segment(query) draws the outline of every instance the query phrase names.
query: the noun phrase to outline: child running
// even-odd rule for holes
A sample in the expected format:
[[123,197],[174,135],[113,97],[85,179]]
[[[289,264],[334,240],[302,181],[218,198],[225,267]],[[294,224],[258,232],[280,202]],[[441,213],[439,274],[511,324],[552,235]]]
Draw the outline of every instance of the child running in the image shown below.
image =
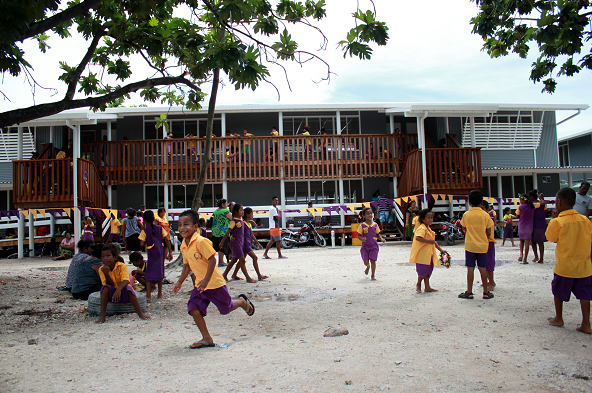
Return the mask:
[[365,266],[366,266],[365,273],[367,276],[371,268],[371,279],[372,281],[376,280],[375,276],[376,262],[378,256],[379,248],[377,240],[379,240],[383,243],[387,242],[379,235],[380,230],[377,224],[373,220],[373,216],[372,209],[368,207],[365,207],[360,214],[364,221],[359,226],[357,231],[362,242],[361,251],[361,256]]
[[421,282],[425,281],[425,292],[436,292],[437,290],[431,287],[429,281],[435,265],[440,265],[435,251],[436,249],[443,253],[444,251],[438,244],[435,239],[435,233],[431,230],[430,226],[433,222],[434,216],[430,209],[424,209],[419,212],[418,219],[418,225],[415,230],[410,258],[410,262],[416,264],[416,269],[418,276],[418,280],[416,286],[416,291],[421,294]]
[[576,192],[570,188],[563,188],[556,194],[556,209],[559,215],[550,222],[546,231],[546,237],[549,241],[557,243],[556,252],[556,261],[554,269],[554,277],[552,281],[552,290],[556,313],[555,317],[547,318],[550,324],[561,327],[564,325],[562,313],[563,309],[563,302],[568,302],[572,293],[580,300],[582,315],[582,324],[575,330],[592,335],[592,329],[590,323],[590,302],[592,298],[592,265],[591,256],[592,224],[588,218],[581,215],[573,209],[576,199]]
[[167,250],[166,257],[170,262],[173,259],[171,245],[165,229],[161,226],[154,223],[155,216],[153,211],[149,210],[144,213],[145,228],[141,232],[139,238],[141,247],[147,246],[147,262],[144,277],[146,284],[146,301],[151,303],[151,292],[155,283],[158,287],[158,299],[163,299],[162,288],[163,280],[165,276],[164,271],[165,246]]
[[514,241],[514,228],[512,223],[515,216],[511,213],[511,208],[507,207],[503,209],[503,214],[504,229],[503,234],[502,247],[504,246],[506,239],[510,239],[513,248],[515,246]]
[[179,218],[178,231],[183,239],[181,250],[184,266],[180,277],[171,290],[171,294],[177,294],[190,271],[193,271],[196,277],[196,283],[188,303],[188,312],[193,318],[202,335],[202,339],[192,344],[190,349],[196,349],[215,346],[213,339],[208,331],[204,317],[207,315],[207,309],[211,301],[224,316],[239,307],[243,308],[250,317],[255,313],[255,307],[245,294],[239,295],[239,299],[234,302],[230,296],[225,281],[217,266],[216,253],[210,240],[199,235],[198,230],[199,214],[191,209],[182,213]]
[[101,324],[105,322],[107,306],[109,302],[116,303],[131,303],[140,318],[146,320],[151,319],[149,316],[143,313],[140,306],[135,293],[129,283],[129,276],[127,268],[124,263],[117,261],[119,254],[118,248],[113,244],[107,244],[102,248],[101,255],[103,265],[99,270],[99,275],[102,283],[101,294],[101,307],[100,316],[96,323]]
[[[229,224],[228,229],[221,241],[219,247],[222,248],[229,235],[232,235],[230,242],[230,248],[233,257],[223,273],[223,278],[228,282],[228,273],[231,272],[233,266],[238,260],[238,265],[245,276],[246,281],[249,283],[256,283],[257,281],[249,276],[245,265],[245,261],[243,249],[244,243],[244,226],[245,224],[242,218],[244,213],[244,211],[241,204],[235,203],[232,208],[232,215],[233,217]],[[242,279],[237,276],[236,271],[231,278],[235,280]]]
[[[263,280],[269,277],[265,275],[262,275],[259,269],[258,262],[258,258],[252,248],[252,241],[256,242],[260,250],[264,248],[262,246],[254,235],[252,231],[253,225],[253,212],[252,208],[248,207],[244,209],[244,237],[243,250],[245,261],[247,255],[251,257],[253,262],[253,266],[257,274],[259,280]],[[237,266],[233,275],[236,276],[239,266]]]
[[[488,276],[488,289],[490,292],[493,291],[496,285],[494,280],[495,260],[495,246],[496,242],[494,236],[494,231],[492,227],[489,237],[489,242],[487,254],[487,265],[486,269]],[[492,210],[489,209],[491,206],[487,200],[483,200],[482,205],[483,210],[487,212],[493,220],[491,213]],[[495,220],[494,222],[494,228],[495,226]]]
[[471,208],[469,211],[465,212],[461,220],[461,225],[466,229],[465,246],[465,252],[467,272],[467,290],[457,296],[464,299],[473,299],[474,297],[472,290],[474,278],[474,271],[476,265],[480,273],[483,285],[483,299],[491,299],[495,296],[488,289],[487,258],[487,254],[489,247],[489,238],[493,229],[493,223],[489,215],[480,207],[483,200],[483,194],[478,190],[474,190],[469,193],[468,197]]

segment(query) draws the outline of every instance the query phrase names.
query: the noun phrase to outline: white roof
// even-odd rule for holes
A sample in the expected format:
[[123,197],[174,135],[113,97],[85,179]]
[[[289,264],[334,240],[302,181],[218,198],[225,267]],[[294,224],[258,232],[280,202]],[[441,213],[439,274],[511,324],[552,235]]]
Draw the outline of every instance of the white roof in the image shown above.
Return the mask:
[[592,135],[592,129],[590,129],[588,130],[579,132],[566,136],[559,138],[558,137],[558,142],[562,142],[578,138],[583,136]]
[[[429,111],[429,116],[464,115],[482,116],[499,111],[522,110],[544,111],[549,110],[586,110],[590,106],[583,104],[557,104],[477,103],[410,103],[380,102],[378,103],[346,103],[290,104],[255,104],[233,105],[216,105],[216,113],[280,112],[317,111],[375,111],[410,116],[423,115],[424,111]],[[113,120],[127,116],[150,116],[165,113],[172,115],[178,115],[194,113],[207,114],[207,105],[199,111],[195,112],[179,106],[171,107],[158,107],[129,107],[107,108],[105,112],[94,112],[87,108],[69,110],[53,115],[19,124],[23,126],[50,125],[65,124],[66,120],[87,124],[102,120]]]

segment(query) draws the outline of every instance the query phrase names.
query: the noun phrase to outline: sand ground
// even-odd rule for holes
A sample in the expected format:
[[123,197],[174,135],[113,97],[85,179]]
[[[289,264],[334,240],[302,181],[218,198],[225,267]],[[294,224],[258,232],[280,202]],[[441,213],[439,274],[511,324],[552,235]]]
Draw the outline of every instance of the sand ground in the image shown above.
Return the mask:
[[[286,260],[260,260],[263,272],[271,277],[254,285],[232,280],[228,286],[233,297],[246,292],[254,301],[257,313],[249,318],[241,308],[224,317],[211,304],[206,321],[218,347],[192,350],[187,346],[201,337],[185,308],[191,286],[188,280],[177,297],[165,292],[165,298],[147,306],[151,321],[140,321],[136,315],[109,317],[104,325],[95,325],[96,317],[88,315],[85,302],[76,300],[54,288],[64,282],[69,261],[55,262],[47,258],[0,260],[0,392],[152,391],[157,392],[331,392],[392,391],[461,392],[472,391],[499,392],[592,392],[592,336],[575,331],[581,320],[580,305],[574,299],[565,306],[565,328],[550,327],[546,319],[554,313],[551,287],[555,245],[547,244],[547,264],[516,264],[517,248],[498,246],[495,299],[483,300],[477,290],[475,300],[461,300],[456,297],[466,286],[466,268],[459,266],[436,268],[431,283],[440,292],[417,295],[415,266],[407,263],[411,245],[391,243],[380,247],[376,283],[364,275],[358,247],[288,249]],[[322,337],[328,327],[348,328],[350,334],[338,337]],[[455,264],[462,261],[464,246],[447,247]],[[31,315],[16,315],[30,309],[50,312]],[[179,274],[168,274],[172,280]]]

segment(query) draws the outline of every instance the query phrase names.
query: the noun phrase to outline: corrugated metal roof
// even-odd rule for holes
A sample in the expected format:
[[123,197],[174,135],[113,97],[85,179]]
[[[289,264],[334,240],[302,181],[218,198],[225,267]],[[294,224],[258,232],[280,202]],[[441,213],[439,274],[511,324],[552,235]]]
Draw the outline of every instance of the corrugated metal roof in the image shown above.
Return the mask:
[[579,132],[566,136],[559,138],[558,137],[558,142],[561,142],[569,140],[578,138],[583,136],[592,135],[592,129],[588,129],[590,130],[587,130]]

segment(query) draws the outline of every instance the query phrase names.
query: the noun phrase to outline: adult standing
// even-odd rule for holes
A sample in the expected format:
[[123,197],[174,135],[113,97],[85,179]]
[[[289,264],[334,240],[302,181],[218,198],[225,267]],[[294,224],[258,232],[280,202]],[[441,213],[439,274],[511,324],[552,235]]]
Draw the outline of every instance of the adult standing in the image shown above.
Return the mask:
[[280,218],[279,215],[279,211],[277,207],[279,201],[277,196],[272,196],[272,205],[269,211],[269,222],[270,234],[271,238],[267,245],[263,255],[263,259],[272,259],[268,256],[268,252],[275,242],[278,253],[278,258],[282,259],[287,257],[283,256],[281,252],[281,231],[279,222]]
[[226,199],[221,199],[218,203],[218,209],[213,213],[212,224],[212,241],[214,249],[218,254],[218,266],[225,266],[228,264],[224,262],[224,258],[229,252],[227,242],[220,249],[220,243],[228,229],[229,223],[232,218],[232,214],[228,208]]
[[586,194],[589,192],[590,184],[587,182],[582,182],[576,195],[576,200],[574,208],[578,213],[587,217],[592,216],[592,198]]

